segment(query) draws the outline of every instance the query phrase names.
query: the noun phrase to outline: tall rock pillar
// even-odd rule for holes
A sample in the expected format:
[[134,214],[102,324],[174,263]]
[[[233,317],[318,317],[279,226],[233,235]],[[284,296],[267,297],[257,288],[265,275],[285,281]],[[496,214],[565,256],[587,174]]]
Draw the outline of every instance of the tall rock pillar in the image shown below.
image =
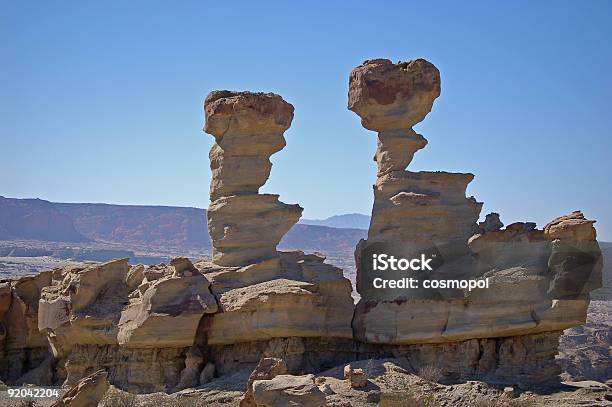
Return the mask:
[[212,178],[210,189],[211,203],[208,210],[208,227],[212,242],[214,263],[223,266],[242,266],[277,257],[276,247],[283,236],[299,219],[303,209],[298,205],[290,205],[279,202],[278,195],[258,193],[260,187],[264,185],[269,176],[272,165],[270,161],[271,155],[281,150],[286,145],[283,133],[290,127],[293,117],[294,108],[279,95],[267,93],[212,91],[205,100],[205,124],[204,131],[214,136],[216,141],[209,153]]
[[204,317],[201,325],[202,335],[209,345],[225,345],[282,338],[293,338],[299,343],[303,343],[298,338],[352,338],[351,322],[354,307],[351,295],[351,285],[338,268],[326,263],[321,255],[277,251],[276,247],[283,236],[299,219],[303,209],[298,205],[288,205],[278,201],[278,195],[259,194],[258,190],[267,181],[271,168],[270,156],[286,146],[283,134],[289,127],[293,118],[294,107],[277,95],[270,93],[215,91],[209,94],[205,102],[205,131],[215,137],[216,142],[210,151],[212,178],[210,190],[211,202],[208,212],[208,225],[213,247],[213,263],[198,263],[200,269],[212,283],[211,290],[218,300],[220,312]]

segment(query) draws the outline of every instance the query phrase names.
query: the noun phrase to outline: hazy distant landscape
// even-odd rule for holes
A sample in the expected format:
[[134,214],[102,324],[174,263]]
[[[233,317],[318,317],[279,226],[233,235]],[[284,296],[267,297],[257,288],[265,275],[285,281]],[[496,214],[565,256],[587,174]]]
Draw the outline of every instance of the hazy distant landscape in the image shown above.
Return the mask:
[[[158,206],[140,206],[85,203],[54,203],[39,199],[19,199],[0,197],[0,277],[8,277],[35,273],[46,269],[76,262],[99,261],[128,257],[131,263],[155,264],[169,261],[170,257],[185,256],[196,259],[210,255],[211,244],[207,229],[206,210],[197,208]],[[353,251],[358,241],[366,236],[369,216],[357,214],[338,215],[324,220],[304,220],[293,227],[284,237],[280,244],[280,249],[291,250],[317,251],[326,254],[329,261],[345,270],[345,274],[354,279]]]

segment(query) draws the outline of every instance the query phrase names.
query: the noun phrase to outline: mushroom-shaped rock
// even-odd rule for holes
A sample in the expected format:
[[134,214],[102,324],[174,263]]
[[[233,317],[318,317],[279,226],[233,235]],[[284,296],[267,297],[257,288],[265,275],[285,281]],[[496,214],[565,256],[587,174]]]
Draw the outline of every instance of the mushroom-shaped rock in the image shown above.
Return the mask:
[[225,135],[235,133],[249,135],[254,135],[282,133],[290,127],[293,117],[294,108],[279,95],[272,93],[238,92],[223,90],[219,91],[212,91],[205,100],[205,110],[206,120],[204,131],[215,136],[216,140],[220,141]]
[[424,119],[427,114],[431,111],[434,100],[440,95],[440,73],[434,65],[424,59],[420,59],[394,64],[388,59],[376,59],[366,61],[351,72],[349,82],[349,95],[348,108],[360,116],[364,127],[379,132],[410,128]]

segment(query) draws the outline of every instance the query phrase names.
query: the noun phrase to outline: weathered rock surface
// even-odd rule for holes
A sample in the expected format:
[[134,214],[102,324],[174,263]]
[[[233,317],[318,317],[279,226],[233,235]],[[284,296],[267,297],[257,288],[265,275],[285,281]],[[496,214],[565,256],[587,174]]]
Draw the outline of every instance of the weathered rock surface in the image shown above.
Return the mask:
[[[364,127],[379,132],[375,160],[378,165],[378,175],[374,190],[374,201],[368,239],[360,242],[355,253],[357,264],[357,289],[361,295],[353,321],[355,338],[370,343],[391,344],[443,343],[481,338],[514,337],[540,333],[554,337],[554,332],[584,323],[589,302],[588,293],[601,285],[600,251],[595,240],[594,221],[588,220],[579,211],[557,219],[538,231],[533,223],[515,223],[504,228],[497,213],[489,214],[483,223],[477,224],[482,204],[464,194],[474,175],[442,172],[416,172],[404,171],[416,152],[428,143],[411,128],[430,112],[434,101],[440,94],[439,71],[424,59],[395,64],[387,60],[372,60],[354,69],[350,76],[348,108],[360,116]],[[386,271],[383,276],[369,266],[374,253],[390,253],[409,259],[425,253],[434,260],[434,269],[418,275],[417,280],[488,279],[489,289],[377,289],[372,285],[375,277],[392,279],[417,276],[404,272]],[[547,357],[555,357],[552,349]]]
[[284,375],[278,375],[269,380],[256,380],[253,384],[253,397],[257,406],[266,407],[280,407],[293,406],[316,407],[321,407],[326,405],[326,401],[325,394],[314,384],[314,374],[300,376]]
[[[355,389],[349,387],[341,374],[344,365],[336,366],[315,376],[315,384],[325,396],[325,403],[329,406],[373,407],[408,406],[529,406],[537,407],[590,405],[603,406],[611,406],[612,391],[609,386],[596,382],[570,383],[525,391],[518,386],[513,386],[511,391],[503,386],[481,380],[473,380],[441,384],[420,376],[404,358],[388,358],[364,360],[352,363],[357,368],[369,372],[371,382],[367,387]],[[155,405],[178,405],[187,407],[206,406],[238,406],[246,383],[249,377],[248,373],[241,371],[223,376],[204,386],[168,395],[161,393],[141,395],[135,395],[124,392],[111,386],[99,407],[106,407],[125,405],[140,407]]]
[[[43,365],[48,357],[47,348],[47,340],[38,330],[38,313],[40,293],[43,287],[49,284],[52,272],[46,271],[35,276],[31,276],[12,281],[0,282],[0,376],[9,383],[22,383],[28,379],[21,380],[28,371],[38,366]],[[43,368],[40,373],[44,372]]]
[[86,345],[105,345],[117,343],[117,325],[122,309],[127,303],[127,286],[125,282],[129,267],[127,258],[83,268],[71,268],[55,271],[51,284],[42,290],[38,315],[38,328],[47,338],[56,357],[63,357],[69,354],[71,349],[75,344]]
[[253,385],[256,380],[268,380],[272,379],[278,375],[283,375],[288,373],[286,364],[281,358],[262,358],[255,369],[249,377],[246,390],[244,395],[240,402],[240,407],[256,407],[257,405],[253,396]]
[[225,268],[220,270],[213,265],[199,264],[205,274],[213,283],[213,292],[217,295],[221,312],[205,317],[201,328],[207,339],[207,343],[212,345],[237,343],[287,337],[325,337],[352,338],[351,320],[353,313],[353,305],[350,282],[342,275],[341,270],[323,262],[324,259],[315,255],[305,255],[300,252],[280,253],[280,260],[270,260],[262,263],[240,268]]
[[205,104],[206,123],[204,130],[214,136],[216,141],[210,154],[213,177],[211,184],[211,202],[208,212],[208,225],[213,247],[212,263],[203,263],[197,266],[212,282],[212,289],[219,303],[220,312],[204,317],[201,326],[201,334],[209,345],[221,345],[286,337],[352,337],[351,321],[353,312],[350,282],[343,277],[341,270],[324,263],[322,258],[298,252],[281,254],[276,248],[283,235],[299,220],[302,210],[298,205],[288,205],[278,201],[278,195],[258,194],[259,187],[267,180],[271,169],[270,156],[285,146],[283,132],[289,128],[293,115],[293,107],[276,94],[242,92],[216,91],[208,95]]
[[[0,282],[0,379],[14,385],[25,383],[75,385],[57,405],[156,405],[163,401],[183,405],[299,406],[430,404],[454,405],[490,403],[495,397],[479,398],[481,391],[504,398],[520,397],[520,390],[535,385],[550,386],[561,370],[554,361],[561,331],[584,323],[591,291],[601,285],[601,254],[592,222],[579,211],[556,219],[540,230],[527,221],[504,226],[496,212],[477,224],[482,204],[464,194],[473,174],[405,171],[417,151],[427,146],[427,140],[412,129],[429,113],[440,92],[440,74],[434,66],[422,59],[396,64],[386,60],[367,61],[351,73],[348,107],[362,117],[363,126],[379,132],[375,157],[378,167],[373,214],[367,239],[360,242],[355,254],[358,265],[357,288],[362,298],[354,308],[349,281],[320,255],[277,251],[278,242],[300,217],[302,208],[280,202],[277,195],[258,193],[271,172],[270,156],[285,147],[284,134],[293,119],[293,107],[276,94],[214,91],[205,99],[206,131],[216,138],[210,153],[212,176],[208,225],[213,244],[213,259],[192,264],[187,258],[174,258],[169,265],[129,267],[126,259],[55,270],[18,281]],[[444,288],[430,290],[374,289],[371,283],[376,274],[364,267],[376,247],[409,255],[426,252],[433,258],[434,270],[424,273],[426,280],[486,279],[488,289]],[[589,353],[577,362],[576,375],[592,362],[592,370],[604,376],[608,369],[598,356]],[[476,379],[513,387],[504,391],[486,388],[476,381],[448,387],[433,382],[455,382]],[[153,398],[126,393],[162,392]],[[399,277],[402,273],[386,272],[388,278]]]
[[208,210],[208,226],[213,244],[213,260],[216,264],[230,266],[248,265],[277,256],[276,247],[282,238],[300,218],[303,209],[297,205],[288,205],[278,201],[278,195],[269,194],[255,195],[238,195],[222,197],[212,202]]
[[108,376],[107,372],[100,370],[80,380],[76,385],[66,392],[58,402],[54,403],[52,407],[94,407],[98,406],[98,402],[102,399],[110,386],[106,376]]
[[110,382],[117,387],[133,393],[172,392],[179,383],[181,374],[184,369],[187,349],[183,348],[155,348],[133,349],[123,347],[116,345],[75,345],[68,356],[60,361],[63,368],[61,380],[67,385],[72,385],[92,372],[101,369],[108,371]]
[[349,364],[344,367],[344,379],[347,380],[350,387],[356,389],[366,387],[368,382],[365,372],[362,368],[354,368]]
[[121,313],[121,317],[118,323],[118,343],[122,346],[134,348],[175,348],[188,347],[194,344],[197,329],[203,315],[216,312],[218,308],[216,301],[210,290],[210,282],[186,259],[179,259],[180,264],[172,265],[173,273],[148,283],[142,283],[144,291],[138,290],[139,296],[130,303]]
[[278,243],[284,234],[299,220],[302,210],[298,205],[288,205],[279,201],[277,195],[258,195],[259,188],[267,181],[272,165],[269,157],[283,148],[286,144],[283,134],[289,127],[293,118],[293,106],[277,95],[270,93],[215,91],[209,94],[205,102],[205,131],[214,136],[216,142],[209,153],[212,173],[210,193],[211,203],[208,213],[208,225],[213,247],[213,261],[218,265],[231,266],[252,264],[275,256]]
[[559,217],[548,224],[544,227],[544,233],[547,238],[551,240],[558,239],[578,241],[595,241],[596,237],[596,231],[593,225],[596,221],[592,220],[587,220],[580,211],[575,211],[568,215]]
[[612,355],[612,331],[610,327],[612,323],[612,301],[591,301],[588,312],[587,323],[583,326],[574,327],[565,331],[560,340],[559,353],[557,360],[563,371],[561,376],[563,380],[572,381],[594,380],[605,382],[612,378],[612,366],[610,362]]
[[407,129],[422,121],[431,110],[435,99],[440,95],[440,73],[434,65],[423,59],[419,59],[395,64],[385,58],[366,61],[351,72],[349,82],[349,97],[348,108],[360,116],[364,127],[371,130],[381,132],[400,129]]

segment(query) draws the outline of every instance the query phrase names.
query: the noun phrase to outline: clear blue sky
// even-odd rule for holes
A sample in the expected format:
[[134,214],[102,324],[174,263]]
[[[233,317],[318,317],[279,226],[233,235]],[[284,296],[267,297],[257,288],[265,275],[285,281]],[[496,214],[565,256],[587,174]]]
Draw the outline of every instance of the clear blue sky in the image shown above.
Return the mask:
[[539,224],[578,208],[597,220],[601,240],[612,240],[612,170],[612,1],[559,1],[517,2],[328,2],[85,1],[2,2],[0,17],[0,131],[0,195],[11,197],[38,197],[53,201],[208,206],[209,166],[207,154],[213,138],[203,133],[203,99],[213,89],[268,91],[278,93],[297,108],[292,128],[285,135],[289,146],[274,156],[272,175],[262,191],[280,193],[283,202],[302,204],[305,217],[318,218],[348,212],[370,213],[375,169],[372,159],[377,136],[361,127],[357,116],[346,109],[349,71],[367,58],[385,57],[395,61],[423,57],[434,63],[442,73],[442,93],[431,113],[417,128],[429,141],[429,147],[419,152],[409,169],[472,172],[477,174],[468,191],[486,204],[482,212],[499,211],[504,222],[532,220]]

